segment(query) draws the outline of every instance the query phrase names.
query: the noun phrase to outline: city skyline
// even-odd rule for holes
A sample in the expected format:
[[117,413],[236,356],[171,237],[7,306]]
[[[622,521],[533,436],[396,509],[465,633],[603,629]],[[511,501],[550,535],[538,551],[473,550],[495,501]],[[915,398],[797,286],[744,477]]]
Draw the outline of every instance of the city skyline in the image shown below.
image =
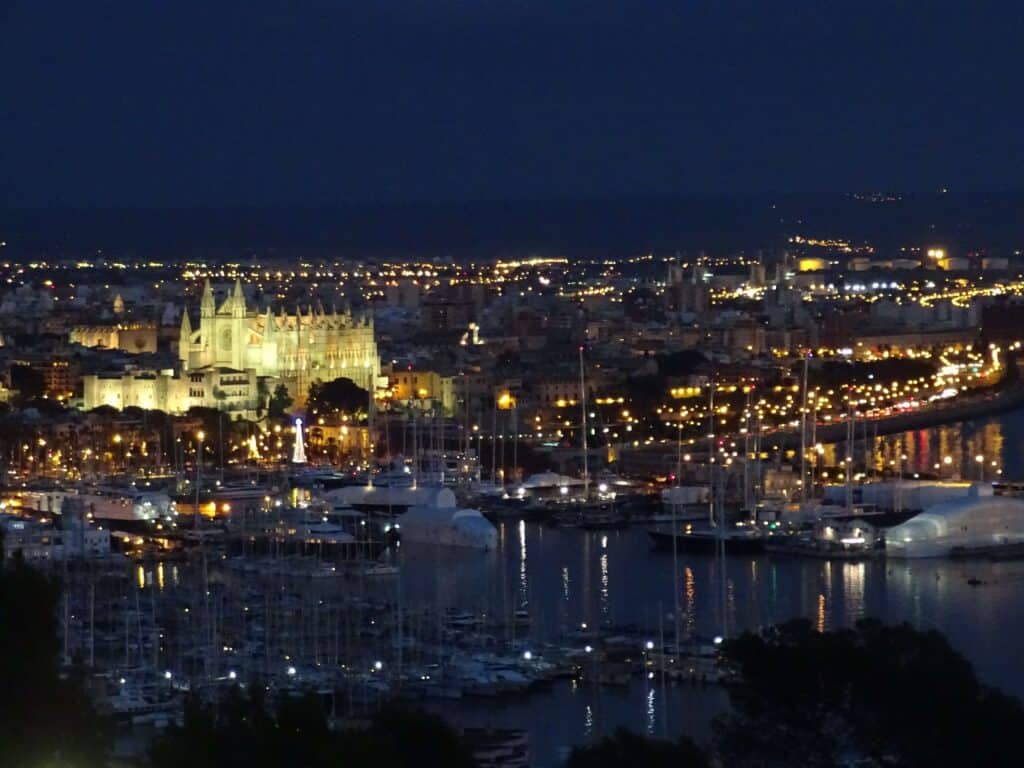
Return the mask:
[[0,642],[0,765],[153,768],[217,765],[377,768],[764,768],[1016,765],[1024,716],[1020,599],[1024,570],[1024,103],[1018,98],[1024,4],[997,2],[686,0],[149,0],[10,0],[0,3]]

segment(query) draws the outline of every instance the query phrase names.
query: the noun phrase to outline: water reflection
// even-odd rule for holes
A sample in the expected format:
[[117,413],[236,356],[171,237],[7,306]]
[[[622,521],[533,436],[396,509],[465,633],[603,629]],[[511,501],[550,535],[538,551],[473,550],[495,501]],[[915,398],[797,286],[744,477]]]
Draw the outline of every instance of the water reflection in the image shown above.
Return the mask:
[[696,582],[693,570],[690,566],[684,569],[685,589],[684,595],[686,608],[685,619],[685,624],[686,636],[690,637],[694,634],[696,627]]
[[647,692],[646,699],[646,704],[645,719],[646,731],[648,735],[654,735],[655,729],[656,714],[655,697],[655,690],[654,686],[650,686]]
[[[1003,417],[962,423],[890,435],[879,436],[872,433],[868,424],[859,434],[854,452],[856,462],[874,470],[911,478],[915,475],[936,476],[946,479],[991,481],[1002,477],[1004,473],[1011,478],[1021,478],[1023,444],[1019,436],[1008,440],[1007,435],[1024,435],[1024,413],[1014,413]],[[843,444],[823,446],[822,461],[823,466],[834,466],[845,454]]]
[[843,600],[845,612],[845,624],[852,625],[864,615],[864,591],[865,563],[861,562],[854,563],[848,562],[843,564],[842,570],[843,590]]
[[[902,562],[898,561],[838,562],[794,558],[730,557],[726,563],[727,582],[723,591],[720,562],[714,557],[679,553],[679,630],[684,637],[710,637],[722,632],[756,628],[802,616],[822,630],[849,625],[866,616],[910,622],[918,626],[951,627],[965,637],[1014,636],[1013,628],[1024,630],[1024,619],[1016,620],[1016,591],[1024,582],[1024,563]],[[420,602],[504,613],[510,610],[510,598],[529,601],[531,640],[564,642],[565,633],[582,625],[635,624],[656,636],[660,621],[674,610],[672,555],[653,552],[644,531],[631,529],[604,535],[515,523],[515,532],[496,553],[410,546],[401,549],[403,591],[408,604]],[[987,572],[995,567],[1005,572],[999,582],[973,588],[965,583],[970,575],[993,583]],[[663,623],[666,636],[674,637],[672,619]],[[1024,693],[1023,668],[1015,675]],[[1016,574],[1018,579],[1011,589],[1008,573]],[[989,657],[982,661],[991,665],[999,660]]]
[[[908,561],[833,562],[799,558],[729,557],[724,571],[714,557],[680,553],[677,572],[670,555],[652,552],[644,531],[632,529],[603,535],[518,523],[514,539],[510,525],[502,524],[499,551],[492,556],[453,552],[427,557],[402,549],[403,582],[430,599],[444,599],[454,605],[502,602],[509,596],[499,585],[506,585],[531,599],[532,637],[570,644],[564,632],[600,616],[600,622],[633,623],[656,637],[664,606],[679,606],[680,630],[685,637],[710,637],[726,629],[738,632],[801,617],[822,631],[850,625],[865,617],[941,630],[972,662],[983,680],[1024,696],[1024,666],[1018,662],[1024,619],[1017,608],[1024,581],[1024,562]],[[670,738],[681,732],[707,737],[709,716],[725,703],[720,689],[661,688],[654,679],[613,694],[587,683],[570,684],[508,703],[443,704],[446,714],[458,707],[460,721],[473,725],[529,728],[536,765],[560,763],[569,745],[596,740],[621,725],[653,734],[658,718]],[[915,472],[952,477],[975,479],[982,473],[975,456],[983,455],[986,480],[1002,469],[1007,479],[1024,480],[1024,410],[993,419],[878,438],[858,428],[857,461],[912,477]],[[844,455],[842,446],[825,446],[819,466],[832,466]],[[983,586],[970,586],[968,578],[982,580]]]
[[[179,572],[178,565],[166,565],[162,560],[155,563],[139,563],[134,566],[134,582],[137,589],[142,590],[151,589],[155,586],[160,592],[169,587],[175,587],[179,585]],[[168,581],[165,573],[170,570],[170,580]]]
[[607,552],[602,552],[600,559],[600,607],[601,615],[605,622],[609,622],[611,614],[610,611],[609,586],[610,581],[608,564],[609,562],[609,556]]
[[525,521],[520,520],[518,528],[519,532],[520,568],[519,569],[519,583],[520,605],[524,607],[528,605],[528,598],[529,592],[527,574],[527,551],[526,526]]

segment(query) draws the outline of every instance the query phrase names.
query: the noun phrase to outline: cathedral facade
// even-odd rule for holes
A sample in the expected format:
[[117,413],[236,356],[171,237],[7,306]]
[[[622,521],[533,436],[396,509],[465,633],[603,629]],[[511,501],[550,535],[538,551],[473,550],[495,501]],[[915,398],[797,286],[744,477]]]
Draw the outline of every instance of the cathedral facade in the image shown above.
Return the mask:
[[269,395],[280,383],[286,386],[297,407],[305,404],[311,383],[346,377],[368,390],[379,384],[380,368],[372,318],[309,307],[305,313],[298,307],[295,314],[249,309],[239,281],[219,304],[208,280],[201,298],[197,328],[186,310],[183,314],[178,349],[179,364],[175,369],[145,370],[134,368],[83,376],[83,407],[89,409],[104,405],[121,409],[132,406],[181,413],[195,406],[214,408],[253,419],[267,407]]
[[373,388],[380,374],[380,364],[372,318],[368,315],[353,316],[349,311],[339,312],[310,307],[304,314],[300,306],[294,314],[276,313],[269,309],[263,312],[248,307],[239,280],[219,307],[208,280],[201,297],[198,329],[194,328],[188,312],[183,313],[179,344],[179,357],[183,373],[199,369],[220,368],[252,372],[258,377],[270,377],[284,383],[297,403],[305,400],[311,383],[345,377],[367,390]]

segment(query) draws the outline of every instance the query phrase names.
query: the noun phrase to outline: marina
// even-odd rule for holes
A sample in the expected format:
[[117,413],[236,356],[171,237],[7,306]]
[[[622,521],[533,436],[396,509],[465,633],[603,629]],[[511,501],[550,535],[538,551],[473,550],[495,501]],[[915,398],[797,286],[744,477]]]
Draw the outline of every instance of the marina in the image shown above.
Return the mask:
[[[985,675],[1011,691],[1024,691],[1024,678],[1002,667],[1018,630],[1011,606],[1024,576],[1024,562],[981,559],[860,560],[726,549],[724,560],[711,549],[679,547],[675,565],[670,546],[657,547],[644,524],[599,531],[518,520],[498,520],[494,547],[483,549],[409,540],[377,550],[378,558],[353,559],[315,550],[238,550],[210,538],[187,547],[185,560],[113,558],[76,566],[62,627],[66,657],[85,658],[104,673],[110,708],[127,729],[159,727],[174,719],[184,690],[214,691],[238,681],[261,678],[275,691],[320,690],[338,717],[359,716],[393,697],[416,701],[469,728],[525,729],[534,765],[556,765],[572,744],[624,725],[651,734],[707,736],[711,717],[726,704],[713,661],[715,637],[765,627],[799,615],[823,630],[847,626],[867,616],[943,629]],[[672,607],[674,570],[683,647],[674,647]],[[555,729],[564,712],[576,713]]]
[[863,617],[941,629],[986,678],[1014,693],[1024,692],[1024,676],[1005,667],[1019,630],[1012,605],[1024,575],[1017,530],[1024,518],[1021,485],[1005,478],[1024,477],[1018,453],[1003,440],[1003,422],[997,419],[890,437],[857,430],[850,416],[845,443],[820,447],[812,462],[767,455],[755,445],[739,457],[735,434],[710,437],[704,455],[675,446],[675,477],[628,476],[604,466],[592,472],[585,449],[579,476],[550,471],[509,482],[494,465],[487,481],[479,457],[432,423],[411,424],[413,456],[393,455],[377,466],[341,468],[307,463],[301,420],[296,420],[290,461],[273,468],[179,466],[177,473],[121,478],[100,488],[80,480],[11,482],[4,496],[4,547],[59,575],[66,587],[58,621],[63,664],[85,663],[93,696],[118,725],[120,755],[136,758],[155,733],[180,720],[187,695],[214,702],[231,686],[262,685],[272,701],[312,691],[335,724],[359,722],[394,700],[435,711],[466,732],[483,765],[557,767],[572,747],[625,727],[654,737],[710,739],[712,719],[726,708],[731,669],[719,662],[720,643],[742,632],[760,633],[795,617],[821,632],[852,626]]

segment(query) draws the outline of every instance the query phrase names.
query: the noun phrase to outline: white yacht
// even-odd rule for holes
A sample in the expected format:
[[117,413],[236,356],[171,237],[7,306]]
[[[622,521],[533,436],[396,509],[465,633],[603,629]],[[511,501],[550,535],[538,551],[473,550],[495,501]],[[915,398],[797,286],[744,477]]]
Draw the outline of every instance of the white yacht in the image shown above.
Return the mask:
[[64,488],[53,488],[42,490],[27,490],[21,493],[23,507],[51,515],[59,514],[66,498],[79,499],[83,502],[87,516],[91,519],[99,521],[109,520],[127,523],[146,522],[172,518],[176,514],[173,502],[168,494],[158,491],[144,491],[130,487],[79,486]]
[[419,505],[410,507],[398,520],[403,541],[491,550],[496,549],[498,538],[497,528],[478,511],[471,509],[459,509],[454,504],[447,506]]
[[77,496],[84,502],[87,512],[93,519],[126,522],[145,522],[172,518],[175,512],[173,503],[169,495],[163,492],[141,491],[132,488],[98,487],[81,488]]

